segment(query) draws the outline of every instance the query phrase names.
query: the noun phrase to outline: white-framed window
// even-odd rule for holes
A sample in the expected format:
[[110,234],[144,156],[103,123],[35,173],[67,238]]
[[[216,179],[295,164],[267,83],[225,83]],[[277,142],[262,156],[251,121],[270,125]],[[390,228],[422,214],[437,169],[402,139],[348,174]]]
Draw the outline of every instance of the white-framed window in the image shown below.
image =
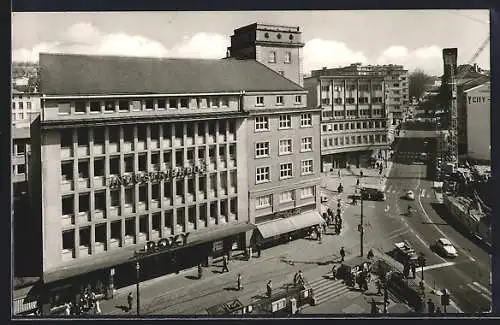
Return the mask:
[[279,129],[287,129],[292,127],[291,122],[291,115],[289,114],[281,114],[279,118]]
[[272,205],[272,196],[270,193],[269,195],[265,195],[261,196],[255,198],[255,207],[256,209],[260,209],[264,208],[269,207]]
[[269,130],[269,120],[267,116],[256,116],[255,119],[255,130],[258,131],[265,131]]
[[312,151],[312,137],[305,137],[301,139],[301,152],[310,151]]
[[31,110],[32,107],[31,102],[27,102],[26,105],[28,110]]
[[264,105],[264,97],[262,96],[257,96],[256,99],[256,104],[257,106],[261,106]]
[[267,141],[265,142],[257,142],[255,146],[255,152],[256,158],[269,157],[269,142]]
[[281,96],[276,96],[276,105],[282,105],[284,104],[284,100],[283,96],[279,95]]
[[300,190],[301,194],[301,198],[305,198],[314,197],[314,187],[312,186],[303,188]]
[[270,167],[266,166],[267,167],[257,167],[256,170],[256,183],[258,184],[268,182],[270,181]]
[[310,113],[304,113],[302,114],[301,115],[301,127],[308,127],[312,126],[312,114]]
[[14,111],[16,108],[16,102],[12,102],[12,107]]
[[301,163],[301,174],[303,175],[312,174],[313,172],[313,160],[311,159],[307,160],[302,160]]
[[18,106],[19,104],[19,109],[21,109],[22,111],[23,107],[23,102],[19,102]]
[[292,140],[290,139],[281,139],[283,140],[279,140],[279,154],[282,155],[287,154],[291,154],[292,152]]
[[295,98],[295,104],[301,104],[302,102],[302,96],[300,95],[296,95]]
[[284,179],[293,177],[293,165],[290,161],[290,163],[284,163],[280,164],[280,179]]
[[284,63],[291,63],[292,57],[292,53],[290,52],[285,52],[285,56]]
[[268,63],[276,63],[276,53],[275,51],[271,51],[269,54],[268,61]]
[[280,192],[279,201],[281,203],[285,203],[290,202],[294,200],[293,195],[293,190],[289,190],[291,191],[285,191],[281,193]]

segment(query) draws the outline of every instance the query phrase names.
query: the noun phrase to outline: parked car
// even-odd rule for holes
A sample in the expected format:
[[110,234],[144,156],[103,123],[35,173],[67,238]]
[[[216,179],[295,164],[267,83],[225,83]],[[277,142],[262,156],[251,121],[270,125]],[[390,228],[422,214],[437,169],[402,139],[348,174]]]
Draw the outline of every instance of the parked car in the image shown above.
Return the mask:
[[415,263],[418,259],[418,255],[409,242],[405,240],[401,242],[395,243],[395,247],[397,256],[396,256],[398,260],[402,261],[403,260],[408,260],[413,263]]
[[445,257],[449,257],[453,258],[458,256],[458,253],[456,249],[450,241],[446,238],[439,238],[435,243],[432,248],[439,254]]
[[406,193],[406,199],[411,200],[415,200],[415,196],[413,191],[412,190],[408,190]]

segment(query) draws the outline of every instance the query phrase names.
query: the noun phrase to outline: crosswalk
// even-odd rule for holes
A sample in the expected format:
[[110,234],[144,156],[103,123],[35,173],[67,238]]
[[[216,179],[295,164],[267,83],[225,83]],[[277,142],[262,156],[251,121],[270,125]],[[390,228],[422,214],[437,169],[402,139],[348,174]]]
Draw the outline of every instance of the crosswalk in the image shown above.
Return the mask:
[[471,282],[473,283],[468,283],[466,286],[482,296],[487,300],[491,302],[492,300],[492,294],[490,290],[481,284],[477,282]]
[[[405,195],[407,191],[407,189],[401,189],[396,188],[392,185],[391,185],[386,188],[385,192],[389,194],[396,194]],[[422,197],[420,198],[425,198],[429,199],[431,198],[431,194],[425,189],[420,189],[418,193],[418,196]],[[417,196],[417,193],[414,194]]]
[[315,300],[316,298],[316,304],[320,304],[328,300],[336,299],[340,299],[348,294],[359,294],[359,292],[352,291],[344,284],[342,280],[336,280],[330,279],[326,277],[322,277],[309,283],[313,289]]

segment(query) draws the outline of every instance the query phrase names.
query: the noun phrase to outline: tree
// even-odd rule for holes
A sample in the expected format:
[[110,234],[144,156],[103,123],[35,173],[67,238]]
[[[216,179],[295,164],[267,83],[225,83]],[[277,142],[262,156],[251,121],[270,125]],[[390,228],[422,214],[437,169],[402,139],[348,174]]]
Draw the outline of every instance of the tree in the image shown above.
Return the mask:
[[432,77],[426,74],[421,70],[417,69],[409,75],[409,96],[412,97],[421,98],[423,95],[425,91],[426,85],[427,85],[432,82]]

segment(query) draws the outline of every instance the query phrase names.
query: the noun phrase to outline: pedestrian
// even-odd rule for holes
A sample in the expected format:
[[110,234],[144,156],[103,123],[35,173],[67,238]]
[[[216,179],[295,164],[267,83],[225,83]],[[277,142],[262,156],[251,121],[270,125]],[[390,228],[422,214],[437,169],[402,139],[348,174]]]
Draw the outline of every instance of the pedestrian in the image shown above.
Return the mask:
[[372,298],[371,303],[371,314],[377,314],[378,312],[378,308],[376,302],[374,298]]
[[258,257],[260,258],[261,256],[261,246],[259,243],[257,246]]
[[360,170],[360,177],[363,177],[363,170]]
[[441,309],[438,305],[435,310],[436,315],[437,314],[441,314]]
[[294,274],[294,280],[293,278],[294,286],[298,286],[299,280],[299,276],[298,272]]
[[339,168],[338,172],[338,176],[340,179],[341,175],[341,171]]
[[323,232],[326,233],[327,227],[327,220],[322,224],[323,230]]
[[434,314],[435,310],[435,305],[431,298],[430,297],[427,303],[428,307],[428,310],[429,314]]
[[222,272],[229,272],[228,265],[228,260],[226,255],[224,255],[223,258],[223,268]]
[[316,229],[317,233],[318,240],[321,244],[322,238],[322,232],[320,227],[319,227]]
[[299,269],[298,276],[299,283],[300,285],[303,281],[304,283],[304,276],[302,271],[300,270]]
[[133,298],[134,300],[132,293],[133,292],[130,292],[127,297],[128,307],[128,311],[131,311],[132,310]]
[[413,263],[411,264],[412,278],[415,279],[416,277],[416,267],[415,263]]
[[380,279],[377,279],[376,284],[377,292],[377,296],[382,295],[381,288],[382,290],[382,287]]
[[336,233],[338,236],[341,232],[341,223],[339,222],[337,222],[336,227]]
[[198,266],[198,279],[201,279],[203,274],[203,269],[201,263],[199,263]]
[[331,273],[332,273],[332,279],[335,280],[336,280],[336,273],[337,275],[336,265],[333,265]]
[[357,186],[361,185],[360,184],[360,180],[361,179],[357,178],[356,183]]
[[367,255],[367,259],[369,260],[373,258],[374,256],[373,250],[371,249],[370,249]]
[[65,307],[64,312],[65,316],[70,316],[71,314],[71,308],[69,304],[67,303],[65,303]]
[[237,282],[237,286],[238,290],[239,291],[243,289],[242,284],[242,278],[241,274],[238,274]]
[[272,282],[273,281],[269,280],[266,287],[266,293],[268,297],[270,297],[272,293]]
[[98,316],[99,315],[102,313],[100,306],[99,301],[96,301],[95,308],[95,312]]
[[344,262],[345,256],[345,250],[343,246],[342,246],[340,250],[341,262]]
[[338,191],[338,193],[342,193],[343,191],[343,187],[341,183],[340,183],[337,189]]

